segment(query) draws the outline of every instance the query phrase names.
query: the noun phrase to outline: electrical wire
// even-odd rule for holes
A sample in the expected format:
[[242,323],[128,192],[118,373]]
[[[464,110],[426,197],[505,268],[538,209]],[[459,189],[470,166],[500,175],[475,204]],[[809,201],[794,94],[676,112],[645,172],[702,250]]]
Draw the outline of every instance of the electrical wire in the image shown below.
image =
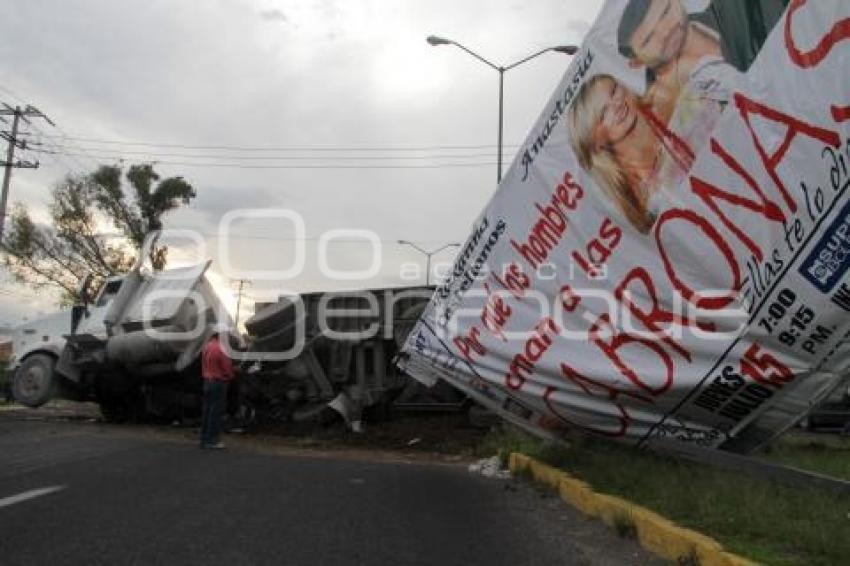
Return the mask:
[[491,161],[483,162],[427,164],[341,164],[327,163],[305,164],[257,164],[186,161],[129,159],[123,158],[119,155],[101,155],[81,154],[70,152],[61,152],[46,150],[33,150],[39,153],[50,155],[79,156],[87,156],[93,159],[131,162],[136,163],[153,163],[157,165],[171,165],[185,167],[197,167],[247,169],[271,169],[282,170],[291,169],[295,170],[302,169],[433,169],[453,168],[490,167],[497,164]]
[[[29,150],[52,159],[57,165],[60,161],[70,172],[81,172],[107,163],[122,162],[209,168],[296,170],[334,169],[353,170],[407,169],[439,169],[491,167],[495,164],[490,153],[468,153],[483,150],[495,150],[495,145],[423,145],[417,146],[395,145],[373,146],[274,146],[202,145],[106,139],[84,135],[70,135],[55,124],[56,134],[48,133],[35,124],[29,124],[34,133],[22,132],[20,136],[29,141]],[[174,148],[213,152],[262,152],[289,153],[289,155],[252,155],[181,153],[160,151]],[[25,105],[24,99],[7,87],[0,85],[0,89]],[[448,160],[448,163],[420,163],[425,160]],[[105,145],[119,148],[95,147],[75,142]],[[330,155],[346,151],[355,155]],[[392,153],[404,155],[374,155],[377,153]],[[150,151],[135,149],[145,147],[154,148]],[[508,149],[521,146],[508,144]],[[444,152],[434,155],[427,152]],[[298,163],[273,163],[277,161]],[[472,161],[457,162],[464,159]]]
[[[169,153],[150,151],[111,151],[101,157],[120,157],[136,155],[155,157],[166,157],[192,159],[214,159],[260,161],[277,160],[287,161],[292,160],[326,160],[330,159],[343,161],[354,160],[360,161],[369,159],[378,160],[402,160],[435,159],[480,158],[491,158],[493,153],[455,154],[433,154],[398,156],[353,156],[349,155],[335,156],[261,155],[262,156],[223,154],[225,155]],[[51,150],[56,151],[67,150],[67,155],[74,155],[73,150],[88,150],[99,151],[99,148],[82,148],[78,146],[61,146],[57,144],[46,144],[42,142],[30,142],[29,147],[35,151],[41,151],[46,153]],[[47,146],[49,150],[39,150],[31,146]]]
[[[477,145],[443,145],[421,146],[286,146],[249,146],[227,145],[199,145],[147,142],[138,142],[119,140],[107,140],[87,137],[69,136],[51,136],[47,133],[44,137],[62,137],[71,141],[112,145],[124,145],[149,147],[225,151],[229,150],[240,151],[309,152],[342,152],[346,151],[359,152],[413,152],[453,150],[480,150],[491,149],[495,150],[497,146],[493,144]],[[503,147],[520,147],[520,144],[510,144]]]

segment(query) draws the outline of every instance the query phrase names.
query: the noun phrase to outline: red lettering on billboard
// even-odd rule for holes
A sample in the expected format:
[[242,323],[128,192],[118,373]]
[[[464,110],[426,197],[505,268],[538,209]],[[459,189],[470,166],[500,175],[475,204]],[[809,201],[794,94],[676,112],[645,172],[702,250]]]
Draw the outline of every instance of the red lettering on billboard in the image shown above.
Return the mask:
[[[693,211],[681,209],[672,209],[663,213],[657,222],[655,234],[656,242],[669,280],[684,299],[698,307],[710,310],[720,310],[734,302],[742,283],[740,267],[736,261],[734,252],[715,227],[705,218]],[[687,285],[680,277],[674,264],[671,260],[661,236],[663,229],[667,224],[678,220],[686,222],[697,228],[693,236],[713,245],[719,250],[724,258],[732,276],[732,282],[726,295],[713,297],[705,297],[700,293]]]
[[745,198],[733,193],[723,190],[712,184],[692,176],[690,180],[692,192],[701,198],[705,203],[720,219],[728,229],[736,235],[760,262],[763,258],[763,251],[736,223],[730,220],[717,203],[716,199],[723,200],[734,205],[739,206],[760,214],[769,220],[781,223],[786,222],[786,216],[778,205],[767,198],[755,180],[734,157],[725,150],[716,139],[711,138],[711,150],[716,155],[733,171],[738,174],[758,197],[758,201]]
[[[625,332],[619,333],[610,321],[610,317],[607,313],[600,316],[589,330],[589,337],[614,365],[622,376],[639,388],[655,396],[659,395],[669,389],[673,383],[674,365],[671,357],[657,341],[637,337]],[[655,386],[627,365],[619,352],[623,346],[638,345],[651,351],[666,366],[662,384]]]
[[[778,174],[777,168],[786,155],[792,143],[798,134],[802,134],[837,148],[840,144],[840,136],[835,132],[805,122],[748,98],[740,93],[734,95],[736,104],[751,134],[757,150],[767,171],[782,194],[787,205],[792,212],[797,212],[797,206]],[[750,114],[756,114],[768,120],[785,125],[787,129],[783,142],[775,152],[769,156],[753,127],[750,118]]]
[[792,61],[800,67],[807,69],[820,64],[829,54],[837,43],[850,37],[850,19],[844,19],[834,24],[830,30],[818,43],[813,50],[805,52],[798,48],[792,33],[793,22],[798,10],[805,6],[808,0],[792,0],[786,18],[784,34],[786,48]]

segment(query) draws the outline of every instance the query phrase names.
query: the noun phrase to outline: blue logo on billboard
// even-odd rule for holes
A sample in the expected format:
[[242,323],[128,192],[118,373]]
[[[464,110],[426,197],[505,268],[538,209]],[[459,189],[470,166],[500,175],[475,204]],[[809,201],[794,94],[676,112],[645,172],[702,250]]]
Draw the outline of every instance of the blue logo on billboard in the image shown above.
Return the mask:
[[819,290],[825,293],[832,291],[841,280],[850,268],[850,201],[841,210],[837,217],[827,229],[822,237],[800,268],[800,273]]

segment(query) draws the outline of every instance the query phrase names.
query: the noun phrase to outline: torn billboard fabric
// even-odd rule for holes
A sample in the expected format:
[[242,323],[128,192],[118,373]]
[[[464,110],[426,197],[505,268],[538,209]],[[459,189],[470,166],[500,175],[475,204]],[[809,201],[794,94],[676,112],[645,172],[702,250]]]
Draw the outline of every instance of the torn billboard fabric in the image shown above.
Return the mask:
[[663,438],[745,453],[763,444],[792,425],[846,376],[850,355],[847,336],[850,325],[850,140],[850,93],[845,82],[850,70],[850,3],[838,1],[609,0],[459,254],[405,346],[401,362],[409,373],[426,384],[442,378],[509,420],[539,434],[556,438],[573,429],[642,444]]

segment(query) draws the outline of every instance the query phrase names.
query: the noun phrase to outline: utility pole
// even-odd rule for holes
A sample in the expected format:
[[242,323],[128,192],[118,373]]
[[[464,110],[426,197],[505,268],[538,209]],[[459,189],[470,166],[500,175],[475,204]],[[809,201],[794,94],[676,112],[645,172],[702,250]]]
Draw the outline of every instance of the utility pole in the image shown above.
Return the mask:
[[243,292],[244,285],[246,284],[251,285],[250,281],[240,279],[234,282],[238,284],[238,291],[237,306],[235,320],[235,327],[238,328],[240,315],[241,303]]
[[7,122],[3,116],[13,116],[11,132],[1,132],[0,137],[8,141],[6,161],[1,164],[5,168],[2,189],[0,194],[0,242],[4,236],[5,222],[7,214],[7,205],[12,168],[27,168],[34,169],[39,167],[38,161],[32,162],[24,160],[14,161],[14,153],[16,148],[23,150],[27,149],[26,140],[18,140],[18,132],[21,119],[30,124],[28,118],[42,118],[51,125],[56,126],[49,118],[34,106],[28,105],[22,109],[18,106],[12,107],[4,103],[0,109],[0,120]]

